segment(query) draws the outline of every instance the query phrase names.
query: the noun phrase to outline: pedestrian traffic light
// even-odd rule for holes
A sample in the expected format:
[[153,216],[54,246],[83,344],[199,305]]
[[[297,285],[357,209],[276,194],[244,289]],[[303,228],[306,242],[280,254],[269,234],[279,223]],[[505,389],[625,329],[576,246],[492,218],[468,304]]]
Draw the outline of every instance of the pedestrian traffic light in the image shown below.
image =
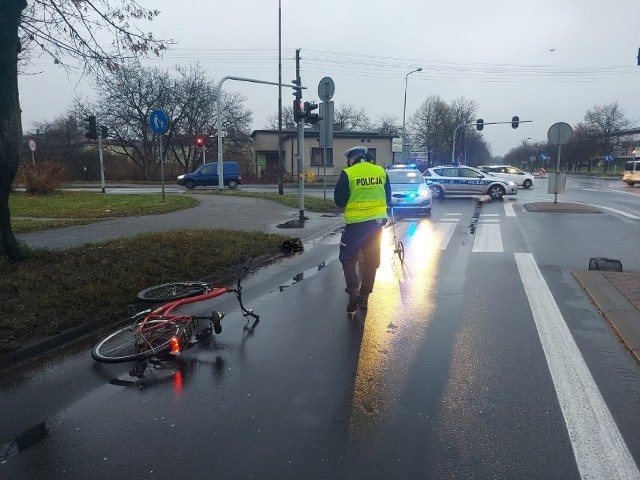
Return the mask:
[[101,126],[101,136],[104,140],[104,138],[109,138],[108,127],[105,126]]
[[196,146],[201,147],[204,145],[204,137],[203,137],[199,135],[197,136],[196,137]]
[[480,131],[484,128],[484,123],[483,119],[478,119],[476,123],[477,130]]
[[84,135],[87,138],[92,139],[96,139],[98,138],[97,131],[96,118],[93,114],[88,117],[84,118],[88,125]]
[[512,128],[514,129],[518,128],[519,124],[519,117],[517,116],[513,116],[512,119]]
[[304,104],[303,104],[302,100],[296,99],[293,103],[293,110],[294,118],[295,122],[300,122],[304,120],[305,116]]
[[315,109],[319,108],[317,104],[310,102],[304,102],[304,115],[305,123],[314,125],[319,123],[319,118],[318,114],[312,113]]

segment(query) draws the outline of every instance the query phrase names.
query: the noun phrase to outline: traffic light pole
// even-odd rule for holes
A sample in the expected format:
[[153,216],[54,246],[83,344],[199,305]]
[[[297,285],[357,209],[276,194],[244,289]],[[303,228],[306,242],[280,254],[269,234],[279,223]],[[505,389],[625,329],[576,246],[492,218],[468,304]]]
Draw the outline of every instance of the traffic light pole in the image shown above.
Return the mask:
[[221,103],[222,101],[222,85],[227,80],[232,80],[272,85],[305,89],[307,87],[302,87],[297,85],[283,84],[280,82],[273,82],[247,78],[232,76],[224,76],[218,83],[217,89],[216,108],[217,117],[216,119],[218,144],[217,151],[219,184],[218,185],[220,190],[224,190],[223,177],[223,156],[222,133]]
[[101,185],[102,193],[105,193],[105,183],[104,166],[103,155],[102,136],[101,131],[98,135],[99,156],[100,162]]
[[[304,155],[304,118],[297,118],[297,147],[298,159],[299,193],[299,225],[304,226]],[[300,67],[300,49],[296,49],[296,83],[301,86]],[[301,97],[301,90],[297,90],[299,91]]]
[[[454,130],[452,150],[452,164],[455,164],[455,154],[456,140],[456,136],[458,129],[470,126],[477,126],[477,122],[472,123],[462,124],[457,126]],[[483,126],[488,125],[507,124],[511,124],[518,123],[516,124],[525,123],[532,123],[532,121],[525,121],[519,120],[515,122],[513,120],[506,122],[483,122],[482,124]]]

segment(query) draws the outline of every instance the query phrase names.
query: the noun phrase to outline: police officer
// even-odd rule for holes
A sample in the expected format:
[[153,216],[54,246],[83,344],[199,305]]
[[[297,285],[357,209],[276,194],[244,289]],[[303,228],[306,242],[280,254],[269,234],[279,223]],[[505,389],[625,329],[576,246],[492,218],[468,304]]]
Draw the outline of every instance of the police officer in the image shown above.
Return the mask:
[[[391,190],[388,178],[383,168],[367,161],[367,147],[357,146],[344,151],[347,158],[347,168],[342,171],[334,191],[334,200],[337,206],[344,208],[344,219],[346,226],[341,238],[339,258],[342,264],[346,285],[345,291],[349,294],[347,313],[354,313],[359,306],[365,310],[368,305],[368,297],[373,288],[376,272],[380,262],[380,246],[383,227],[387,219],[387,207],[391,202]],[[359,250],[363,253],[364,265],[361,285],[359,282],[356,270]]]

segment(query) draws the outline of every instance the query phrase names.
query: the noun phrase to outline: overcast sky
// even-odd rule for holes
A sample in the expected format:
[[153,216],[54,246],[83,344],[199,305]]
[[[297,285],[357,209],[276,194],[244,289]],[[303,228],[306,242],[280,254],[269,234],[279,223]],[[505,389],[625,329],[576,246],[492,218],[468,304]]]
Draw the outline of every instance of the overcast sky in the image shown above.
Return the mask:
[[[281,0],[283,83],[295,78],[295,49],[301,48],[301,66],[305,100],[318,100],[317,85],[325,75],[335,80],[335,106],[346,104],[365,109],[373,121],[386,113],[402,123],[405,75],[420,66],[423,70],[408,76],[407,101],[407,121],[427,96],[436,95],[447,101],[462,97],[478,102],[478,117],[487,122],[510,121],[513,115],[533,122],[512,130],[510,125],[486,126],[483,132],[494,155],[503,155],[524,140],[546,141],[548,127],[561,120],[575,126],[593,106],[617,102],[629,118],[640,128],[640,68],[636,61],[640,44],[640,0],[536,0],[525,2],[514,0],[397,0],[390,2],[355,0],[325,0],[320,2]],[[195,0],[179,2],[172,0],[139,0],[140,5],[160,10],[160,16],[143,29],[153,31],[156,38],[170,38],[179,42],[163,58],[144,62],[148,65],[167,67],[199,62],[216,81],[225,76],[238,76],[278,82],[278,0]],[[44,58],[35,60],[27,75],[20,76],[20,90],[24,130],[28,131],[35,121],[52,120],[66,111],[75,95],[92,97],[91,80],[69,75]],[[254,129],[264,128],[267,117],[277,113],[278,87],[231,81],[224,82],[223,90],[239,92],[246,96],[246,106],[254,112]],[[289,106],[293,98],[289,89],[283,89],[283,106]]]

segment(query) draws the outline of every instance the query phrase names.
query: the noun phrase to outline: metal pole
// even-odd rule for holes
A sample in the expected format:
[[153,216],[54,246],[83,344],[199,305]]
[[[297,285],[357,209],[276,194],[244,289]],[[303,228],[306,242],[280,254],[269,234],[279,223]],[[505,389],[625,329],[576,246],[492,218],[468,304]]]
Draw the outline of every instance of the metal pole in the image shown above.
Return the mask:
[[422,71],[421,66],[415,70],[408,72],[405,76],[404,104],[403,109],[403,113],[402,136],[402,143],[401,162],[404,162],[405,158],[404,157],[405,144],[404,146],[405,136],[406,112],[407,89],[408,81],[408,76],[412,73]]
[[302,120],[298,122],[297,131],[298,155],[299,190],[299,221],[300,225],[304,225],[304,160],[303,156],[304,148],[304,124]]
[[162,198],[164,202],[165,200],[165,194],[164,173],[163,155],[162,140],[162,135],[159,135],[159,150],[161,166],[161,172]]
[[206,163],[206,148],[204,142],[203,144],[202,151],[203,165],[207,164]]
[[[218,143],[217,150],[218,148],[218,164],[219,186],[220,191],[224,189],[223,180],[223,159],[222,136],[221,101],[222,103],[222,85],[225,81],[230,79],[233,80],[264,84],[273,85],[280,85],[280,82],[273,82],[234,76],[224,76],[218,83],[217,89],[216,108],[217,116],[216,120]],[[296,85],[285,84],[286,87],[299,88],[305,89],[307,87],[300,87]]]
[[559,173],[561,154],[561,146],[559,143],[558,148],[558,155],[556,165],[555,176],[554,197],[554,204],[557,204],[558,192],[558,185]]
[[101,177],[101,187],[102,193],[105,193],[105,182],[104,171],[103,154],[102,141],[102,137],[101,132],[98,136],[99,146],[100,169]]
[[323,199],[326,200],[326,172],[327,152],[327,148],[323,146],[323,164],[324,168],[323,175],[324,179],[323,186]]
[[278,23],[279,27],[278,34],[278,51],[279,55],[278,66],[279,77],[278,78],[279,88],[278,111],[278,130],[279,134],[278,141],[278,190],[280,195],[283,195],[283,157],[282,152],[283,148],[282,129],[282,74],[281,47],[281,0],[279,0],[278,17]]

